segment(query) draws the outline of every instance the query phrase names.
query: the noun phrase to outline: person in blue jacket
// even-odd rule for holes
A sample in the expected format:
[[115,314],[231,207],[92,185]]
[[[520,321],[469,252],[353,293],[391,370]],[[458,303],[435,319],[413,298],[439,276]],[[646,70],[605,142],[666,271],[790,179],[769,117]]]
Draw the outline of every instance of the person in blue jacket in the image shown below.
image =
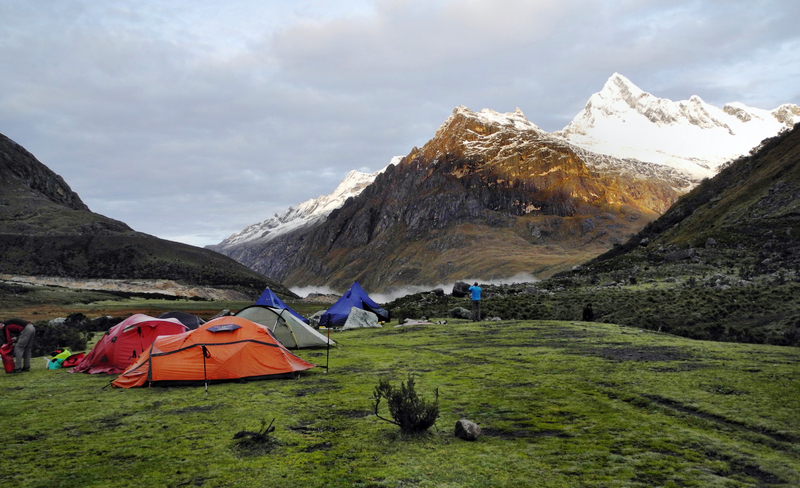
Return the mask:
[[469,291],[471,291],[472,305],[472,321],[480,321],[480,309],[481,291],[481,287],[479,287],[477,282],[475,282],[474,285],[469,287]]

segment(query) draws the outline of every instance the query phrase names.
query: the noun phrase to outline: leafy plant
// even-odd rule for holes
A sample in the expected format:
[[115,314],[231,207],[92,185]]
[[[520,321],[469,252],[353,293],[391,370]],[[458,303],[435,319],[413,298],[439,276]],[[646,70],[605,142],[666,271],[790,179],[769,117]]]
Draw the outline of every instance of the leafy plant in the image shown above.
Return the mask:
[[[386,379],[379,380],[379,384],[374,391],[374,405],[375,415],[379,418],[400,427],[402,432],[408,434],[423,432],[434,424],[439,415],[438,388],[434,389],[435,400],[430,402],[418,396],[415,390],[414,376],[410,373],[406,383],[401,382],[399,389],[395,389]],[[378,412],[381,399],[386,399],[392,420],[380,416]]]

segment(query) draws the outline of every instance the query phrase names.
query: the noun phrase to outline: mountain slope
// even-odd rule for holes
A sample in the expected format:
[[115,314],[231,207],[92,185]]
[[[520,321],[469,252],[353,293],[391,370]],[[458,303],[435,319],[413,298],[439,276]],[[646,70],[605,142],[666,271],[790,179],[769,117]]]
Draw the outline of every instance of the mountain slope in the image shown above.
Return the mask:
[[[518,186],[530,160],[543,160],[565,150],[584,166],[566,165],[567,173],[585,171],[594,179],[588,188],[577,174],[562,178],[561,169],[552,169],[558,191],[550,192],[554,199],[539,210],[536,204],[524,207],[535,216],[552,211],[565,195],[572,195],[594,205],[613,202],[638,205],[659,215],[667,210],[677,195],[687,192],[704,178],[713,176],[723,164],[800,119],[800,106],[787,104],[769,112],[734,103],[718,109],[695,97],[679,102],[656,98],[615,73],[566,128],[548,135],[524,117],[521,111],[504,115],[486,109],[476,114],[462,107],[453,112],[481,121],[482,128],[466,126],[435,137],[442,158],[421,152],[426,165],[433,161],[440,167],[450,157],[480,159],[478,175],[496,174],[485,181],[479,176],[469,191],[477,192],[480,185]],[[623,232],[589,231],[586,235],[599,237],[582,243],[575,236],[579,229],[557,230],[550,221],[534,222],[527,212],[522,219],[533,227],[507,235],[493,227],[470,227],[449,230],[449,239],[473,242],[472,246],[445,245],[449,255],[446,266],[439,264],[436,272],[426,264],[425,251],[412,246],[396,250],[389,246],[378,254],[392,256],[394,269],[409,283],[433,284],[454,276],[496,277],[503,272],[506,278],[521,270],[549,275],[568,264],[589,258],[624,239],[624,231],[634,230],[637,226],[612,224]],[[299,283],[318,285],[336,283],[346,288],[354,274],[366,273],[366,263],[357,270],[342,261],[334,267],[335,257],[325,255],[319,258],[329,264],[297,264],[326,246],[333,237],[314,234],[316,229],[325,225],[324,220],[298,211],[311,200],[269,220],[253,226],[215,246],[209,246],[266,275]],[[442,232],[439,224],[422,218],[418,219],[433,234]],[[536,185],[539,200],[548,193],[541,174]],[[478,166],[471,163],[454,175],[458,180]],[[516,238],[538,244],[533,254]],[[580,231],[596,226],[596,219],[586,221]],[[497,257],[483,261],[478,255],[497,253]],[[332,200],[328,198],[325,216],[331,215]],[[406,163],[420,155],[416,149],[406,159]],[[407,254],[401,259],[390,254],[396,251]],[[490,203],[500,209],[511,210],[502,204]],[[589,188],[598,181],[604,188]],[[392,287],[384,280],[377,287]],[[488,232],[495,233],[495,241],[489,239]],[[309,269],[298,275],[297,267]],[[402,174],[415,181],[405,169]],[[430,202],[417,205],[424,209]],[[369,239],[369,247],[378,245]],[[301,251],[306,257],[294,256]]]
[[667,212],[625,243],[571,271],[554,276],[547,285],[551,289],[571,290],[560,299],[574,303],[595,303],[595,317],[602,321],[650,329],[702,339],[794,345],[800,344],[800,308],[796,299],[800,288],[800,129],[800,123],[790,131],[766,140],[748,156],[737,159],[724,167],[717,176],[703,182],[676,202]]
[[685,172],[697,179],[714,176],[721,164],[745,154],[764,139],[776,135],[781,129],[790,128],[800,120],[800,106],[785,104],[771,111],[748,107],[739,103],[727,104],[721,109],[708,104],[696,96],[677,102],[656,97],[644,91],[616,72],[608,80],[601,91],[591,96],[585,107],[564,129],[553,134],[581,147],[597,153],[667,165]]
[[[640,256],[647,248],[649,255],[660,245],[663,253],[676,248],[701,247],[710,239],[716,244],[706,252],[713,254],[735,254],[737,267],[754,266],[761,274],[775,271],[780,268],[794,269],[800,257],[800,123],[790,131],[766,140],[746,157],[739,158],[723,168],[715,178],[706,181],[684,196],[663,215],[623,245],[597,258],[598,264],[634,252]],[[659,258],[657,254],[650,256],[651,260]]]
[[[290,208],[280,215],[276,214],[272,217],[259,223],[249,226],[240,232],[232,235],[217,245],[205,246],[207,248],[236,258],[236,250],[247,246],[262,245],[286,233],[297,233],[322,221],[334,210],[342,206],[347,199],[358,196],[386,167],[374,173],[366,173],[354,170],[350,171],[344,179],[331,194],[308,200]],[[401,158],[397,157],[392,159],[390,165],[397,164]],[[225,251],[231,249],[230,254]]]
[[67,183],[14,141],[0,134],[0,268],[5,275],[45,276],[91,279],[138,279],[171,280],[202,286],[226,289],[255,296],[268,285],[286,295],[292,295],[285,287],[243,266],[231,259],[211,251],[161,239],[135,231],[122,222],[91,212]]
[[[703,182],[676,202],[667,212],[625,243],[582,265],[536,283],[484,286],[482,308],[489,317],[498,316],[506,320],[582,320],[585,305],[592,304],[593,321],[625,325],[635,334],[645,329],[704,340],[761,343],[800,346],[800,230],[800,123],[791,131],[766,140],[749,155],[725,165],[717,176]],[[431,299],[430,293],[404,296],[385,306],[395,315],[402,317],[442,317],[469,298],[444,297]]]
[[628,172],[629,162],[589,154],[547,134],[528,121],[520,111],[506,115],[487,110],[476,113],[459,106],[422,149],[415,148],[401,162],[386,169],[360,194],[298,237],[289,233],[241,252],[242,263],[293,286],[326,284],[335,288],[345,288],[355,279],[373,292],[403,286],[445,282],[470,276],[488,279],[511,276],[523,272],[547,275],[583,261],[622,241],[664,211],[687,188],[687,180],[670,169],[647,164],[649,176]]

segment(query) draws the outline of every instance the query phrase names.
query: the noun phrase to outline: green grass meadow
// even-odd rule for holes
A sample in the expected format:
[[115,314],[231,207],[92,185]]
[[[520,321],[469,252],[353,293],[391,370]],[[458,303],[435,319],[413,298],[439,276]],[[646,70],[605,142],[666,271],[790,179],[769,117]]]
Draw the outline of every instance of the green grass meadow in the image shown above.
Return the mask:
[[[211,384],[207,394],[203,386],[159,387],[122,390],[107,386],[113,376],[73,374],[65,370],[45,370],[43,358],[36,358],[30,374],[2,374],[0,407],[0,485],[19,487],[214,486],[506,487],[745,487],[800,486],[800,348],[698,341],[612,324],[554,321],[450,322],[446,324],[392,327],[334,333],[328,373],[325,350],[300,350],[296,354],[320,366],[291,379]],[[435,426],[423,435],[407,436],[374,415],[372,394],[381,377],[397,384],[415,374],[418,394],[431,400],[437,387],[441,414]],[[276,428],[267,444],[241,444],[233,436],[241,430],[256,431],[273,420]],[[454,423],[463,417],[478,423],[484,433],[471,443],[454,437]]]

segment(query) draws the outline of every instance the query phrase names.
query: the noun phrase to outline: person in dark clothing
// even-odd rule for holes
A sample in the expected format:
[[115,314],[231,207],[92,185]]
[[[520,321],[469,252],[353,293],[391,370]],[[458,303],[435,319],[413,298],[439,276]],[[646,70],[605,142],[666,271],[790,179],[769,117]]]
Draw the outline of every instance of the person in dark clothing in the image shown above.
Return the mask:
[[34,338],[35,338],[35,329],[32,323],[16,318],[7,320],[2,323],[2,336],[4,343],[14,344],[14,350],[15,368],[13,372],[22,372],[29,371]]
[[473,286],[469,287],[469,291],[471,292],[472,304],[472,321],[480,321],[480,305],[481,293],[482,289],[479,287],[476,281]]
[[583,321],[587,321],[589,322],[593,321],[594,316],[592,307],[591,303],[589,303],[584,307],[583,312]]

